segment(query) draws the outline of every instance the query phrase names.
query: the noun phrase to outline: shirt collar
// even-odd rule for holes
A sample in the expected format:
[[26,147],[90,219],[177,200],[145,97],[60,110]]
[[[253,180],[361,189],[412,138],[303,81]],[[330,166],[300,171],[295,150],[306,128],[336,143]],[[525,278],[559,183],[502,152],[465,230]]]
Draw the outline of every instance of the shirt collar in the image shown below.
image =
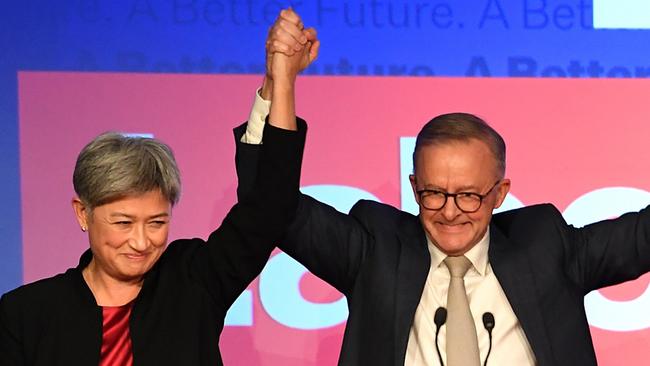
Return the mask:
[[[481,240],[465,254],[472,264],[475,271],[482,276],[486,275],[488,264],[488,252],[490,239],[489,228]],[[443,264],[443,260],[448,256],[440,250],[437,246],[435,246],[427,236],[427,241],[430,254],[432,267],[437,268]]]

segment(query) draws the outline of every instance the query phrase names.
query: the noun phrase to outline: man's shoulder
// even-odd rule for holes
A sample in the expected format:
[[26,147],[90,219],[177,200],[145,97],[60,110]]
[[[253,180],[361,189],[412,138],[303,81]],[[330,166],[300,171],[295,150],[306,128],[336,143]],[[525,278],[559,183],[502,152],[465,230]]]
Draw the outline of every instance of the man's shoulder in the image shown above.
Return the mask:
[[524,226],[529,228],[532,226],[552,224],[559,222],[564,222],[561,212],[553,205],[549,203],[545,203],[543,204],[538,204],[501,212],[493,215],[492,219],[492,223],[501,229],[507,231],[516,228],[524,228]]
[[370,200],[360,200],[354,205],[349,214],[362,220],[369,220],[378,221],[384,224],[399,224],[405,222],[417,222],[417,216],[399,209],[393,206],[379,202]]
[[548,203],[543,203],[541,204],[537,204],[501,212],[493,215],[493,217],[498,219],[507,218],[522,217],[544,215],[561,215],[560,211],[552,204]]

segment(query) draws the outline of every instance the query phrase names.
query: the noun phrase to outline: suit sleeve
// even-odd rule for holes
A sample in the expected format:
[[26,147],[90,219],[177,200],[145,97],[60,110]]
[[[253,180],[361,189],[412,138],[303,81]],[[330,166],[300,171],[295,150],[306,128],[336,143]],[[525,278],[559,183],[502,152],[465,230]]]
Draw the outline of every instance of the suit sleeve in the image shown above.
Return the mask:
[[352,208],[349,215],[344,214],[329,206],[306,195],[301,195],[299,200],[298,211],[295,219],[290,226],[285,237],[277,246],[306,267],[314,274],[334,287],[343,294],[348,295],[352,289],[363,262],[373,247],[373,237],[356,217],[363,214],[359,202]]
[[[302,264],[314,274],[328,283],[344,294],[348,293],[353,284],[361,264],[367,253],[371,243],[371,237],[360,223],[351,215],[342,214],[333,208],[301,193],[299,198],[298,211],[285,237],[278,243],[278,247]],[[246,123],[233,130],[237,141],[236,166],[239,181],[238,198],[242,199],[250,190],[256,174],[258,161],[262,151],[263,145],[241,143],[241,136],[246,132]],[[357,206],[350,211],[355,211]]]
[[196,273],[217,302],[228,308],[252,280],[260,273],[277,241],[281,238],[296,212],[299,188],[300,171],[307,124],[300,120],[298,124],[298,131],[287,131],[268,125],[264,127],[264,144],[259,146],[256,166],[249,170],[240,183],[246,186],[246,193],[239,195],[238,203],[232,208],[223,221],[220,227],[209,236],[207,244],[202,249],[207,252],[196,256],[194,265]]
[[247,123],[244,123],[233,130],[236,144],[235,162],[238,181],[237,194],[238,201],[242,199],[253,190],[253,185],[257,176],[259,155],[260,157],[263,144],[254,144],[242,142],[242,136],[244,136],[247,130]]
[[[582,286],[585,294],[596,289],[634,279],[650,270],[650,209],[648,207],[637,213],[627,213],[618,218],[599,222],[577,229],[570,226],[565,238],[565,253],[568,253],[565,266],[573,279]],[[562,220],[562,226],[566,224]]]

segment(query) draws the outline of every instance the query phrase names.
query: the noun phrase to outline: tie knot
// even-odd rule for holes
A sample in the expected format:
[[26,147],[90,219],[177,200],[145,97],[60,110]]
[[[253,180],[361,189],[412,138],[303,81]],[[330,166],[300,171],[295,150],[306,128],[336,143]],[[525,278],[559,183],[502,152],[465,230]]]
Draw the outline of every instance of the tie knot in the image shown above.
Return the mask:
[[458,277],[463,278],[466,273],[472,265],[470,260],[464,256],[457,256],[453,257],[449,256],[443,261],[448,268],[452,277]]

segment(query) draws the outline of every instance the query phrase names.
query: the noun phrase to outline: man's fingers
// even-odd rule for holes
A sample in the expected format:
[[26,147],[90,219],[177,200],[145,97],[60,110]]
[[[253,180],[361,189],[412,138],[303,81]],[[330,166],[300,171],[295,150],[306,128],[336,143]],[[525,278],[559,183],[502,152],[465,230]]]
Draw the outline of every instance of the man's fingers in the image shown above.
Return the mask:
[[287,61],[283,56],[276,59],[276,56],[284,55],[294,60],[288,63],[294,65],[289,68],[298,67],[294,71],[299,72],[309,65],[318,55],[320,44],[317,39],[317,34],[315,28],[304,29],[304,24],[298,15],[290,8],[281,11],[280,15],[276,20],[274,24],[269,30],[266,43],[267,59],[267,70],[276,70],[274,71],[266,71],[274,74],[283,69],[288,65],[281,66]]
[[277,40],[271,40],[266,43],[267,53],[281,53],[290,56],[295,55],[296,51],[293,47],[287,44]]
[[313,42],[317,40],[317,32],[315,28],[311,27],[303,31],[303,33],[307,40]]
[[280,29],[290,35],[298,42],[301,44],[305,44],[307,42],[307,38],[305,34],[294,24],[286,20],[282,19],[278,19],[275,24],[274,28]]
[[299,26],[299,27],[301,31],[304,26],[302,24],[302,20],[296,12],[294,12],[292,8],[287,8],[289,9],[283,9],[280,13],[279,19],[284,19],[288,21],[294,25]]
[[272,28],[267,39],[267,42],[277,42],[282,43],[286,45],[296,51],[302,50],[306,42],[306,38],[299,32],[300,36],[302,36],[305,40],[304,44],[295,39],[295,34],[292,34],[288,31],[278,24]]
[[319,52],[320,42],[319,40],[315,40],[312,44],[310,49],[309,52],[309,63],[311,64],[318,56]]

